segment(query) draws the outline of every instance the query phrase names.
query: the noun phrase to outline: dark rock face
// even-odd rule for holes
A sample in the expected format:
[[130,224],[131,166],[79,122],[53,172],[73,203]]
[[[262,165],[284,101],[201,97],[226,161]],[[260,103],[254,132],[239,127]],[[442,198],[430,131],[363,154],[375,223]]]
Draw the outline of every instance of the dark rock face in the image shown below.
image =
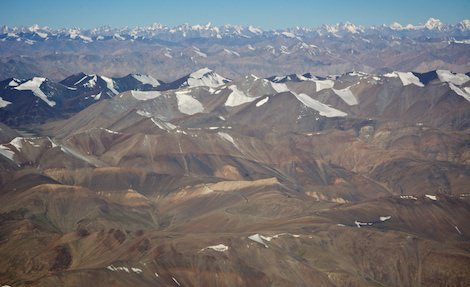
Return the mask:
[[72,257],[68,248],[69,247],[63,246],[58,246],[55,250],[56,256],[54,259],[53,263],[50,270],[54,272],[58,272],[66,270],[69,268],[72,262]]

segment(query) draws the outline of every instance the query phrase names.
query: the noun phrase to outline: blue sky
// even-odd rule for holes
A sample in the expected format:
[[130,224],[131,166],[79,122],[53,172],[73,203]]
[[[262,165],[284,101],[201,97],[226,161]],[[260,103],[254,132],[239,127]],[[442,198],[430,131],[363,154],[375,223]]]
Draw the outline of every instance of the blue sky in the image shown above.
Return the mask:
[[266,29],[273,29],[300,26],[313,27],[323,24],[330,24],[349,21],[353,23],[362,25],[387,24],[397,21],[403,24],[414,24],[423,23],[430,17],[438,18],[447,23],[456,23],[462,20],[470,18],[470,0],[324,0],[320,1],[314,0],[285,1],[279,0],[234,0],[230,1],[222,0],[174,0],[165,1],[137,0],[129,1],[113,0],[61,0],[1,0],[3,13],[0,13],[0,25],[17,26],[29,26],[33,24],[55,28],[68,27],[90,28],[105,25],[116,27],[147,25],[156,22],[170,26],[174,26],[182,23],[197,24],[204,24],[210,22],[215,25],[230,24],[253,25]]

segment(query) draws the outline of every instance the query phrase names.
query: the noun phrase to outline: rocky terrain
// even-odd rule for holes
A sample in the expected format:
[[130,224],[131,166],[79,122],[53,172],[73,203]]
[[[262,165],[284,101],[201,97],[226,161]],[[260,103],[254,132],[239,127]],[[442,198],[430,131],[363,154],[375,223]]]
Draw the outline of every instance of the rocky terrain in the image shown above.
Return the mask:
[[237,77],[203,67],[179,78],[165,79],[139,74],[111,78],[96,74],[76,74],[56,81],[37,76],[25,79],[10,78],[0,83],[0,141],[0,285],[21,286],[469,286],[470,278],[470,148],[470,75],[442,70],[411,72],[407,70],[370,73],[350,72],[332,76],[315,76],[311,74],[245,75]]

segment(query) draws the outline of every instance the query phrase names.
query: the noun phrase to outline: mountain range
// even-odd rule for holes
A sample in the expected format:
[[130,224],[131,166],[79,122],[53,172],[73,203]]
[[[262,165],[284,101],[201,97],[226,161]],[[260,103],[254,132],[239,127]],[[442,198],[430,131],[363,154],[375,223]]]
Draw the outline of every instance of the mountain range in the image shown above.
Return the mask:
[[308,28],[299,27],[267,31],[251,26],[224,25],[219,27],[211,25],[180,25],[172,28],[158,23],[146,27],[124,28],[101,27],[94,29],[52,29],[36,25],[29,27],[0,27],[0,78],[28,78],[39,75],[58,81],[70,75],[82,72],[104,74],[114,77],[122,77],[128,74],[142,73],[166,81],[181,77],[203,66],[208,66],[233,79],[251,73],[265,78],[275,74],[284,75],[290,73],[311,73],[324,76],[356,70],[371,73],[386,73],[394,70],[424,72],[431,70],[444,69],[460,72],[467,72],[469,59],[470,21],[465,20],[453,25],[443,23],[437,19],[431,18],[422,25],[404,25],[398,24],[365,27],[347,23]]
[[394,70],[378,73],[352,71],[336,75],[318,75],[311,73],[229,76],[220,71],[201,66],[183,75],[169,80],[137,73],[117,77],[91,73],[77,73],[57,81],[43,75],[22,79],[10,76],[0,83],[0,231],[0,285],[19,286],[449,286],[466,286],[470,279],[469,225],[470,207],[468,186],[470,182],[470,74],[452,72],[444,69],[417,72]]

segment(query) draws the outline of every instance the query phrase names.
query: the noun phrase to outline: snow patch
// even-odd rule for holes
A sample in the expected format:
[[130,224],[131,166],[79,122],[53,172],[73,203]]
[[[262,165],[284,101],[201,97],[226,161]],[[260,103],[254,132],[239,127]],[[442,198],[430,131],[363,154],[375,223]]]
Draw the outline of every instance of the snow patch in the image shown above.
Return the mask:
[[19,86],[18,85],[18,83],[14,80],[16,79],[12,79],[9,83],[8,86],[13,87]]
[[278,93],[287,92],[289,92],[290,91],[287,86],[286,84],[282,83],[271,83],[272,88]]
[[116,266],[110,265],[105,268],[107,269],[114,272],[119,271],[124,271],[128,273],[132,272],[131,271],[137,274],[139,274],[143,273],[143,270],[139,268],[134,267]]
[[92,98],[94,98],[94,100],[99,100],[102,94],[102,92],[99,93],[95,95],[91,95]]
[[171,277],[174,282],[179,286],[181,286],[179,282],[177,281],[178,280],[173,277]]
[[391,219],[391,216],[381,216],[379,217],[380,221],[382,221],[383,222]]
[[238,57],[240,57],[240,54],[238,52],[224,48],[224,52],[230,55],[234,55]]
[[400,198],[403,199],[407,199],[416,200],[418,199],[414,196],[408,195],[401,195]]
[[151,116],[151,121],[159,128],[163,130],[169,131],[173,130],[177,128],[178,127],[170,123],[159,120],[157,120],[152,117]]
[[10,144],[14,146],[18,151],[22,151],[21,150],[23,147],[23,142],[22,144],[23,138],[21,137],[17,137],[10,141]]
[[151,76],[149,75],[133,74],[132,77],[143,84],[148,84],[154,87],[157,87],[161,85],[161,83],[157,80]]
[[4,98],[0,97],[0,108],[3,108],[10,104],[11,104],[11,102],[4,100],[2,99]]
[[218,252],[224,252],[228,250],[229,248],[229,247],[223,244],[219,244],[217,245],[209,246],[205,248],[201,249],[201,251],[203,251],[207,249],[211,249]]
[[202,68],[190,74],[189,76],[193,78],[201,78],[205,75],[209,73],[212,73],[213,71],[207,67],[203,68]]
[[316,100],[305,94],[294,94],[296,98],[306,106],[315,110],[319,112],[321,116],[330,117],[343,117],[347,116],[347,113],[341,111],[333,108]]
[[281,32],[281,34],[289,38],[296,38],[296,35],[290,32],[289,32],[283,31],[285,32]]
[[264,32],[261,29],[254,27],[250,25],[248,28],[248,30],[252,33],[257,34],[261,34]]
[[88,82],[83,85],[83,86],[91,88],[93,88],[95,85],[96,87],[97,77],[95,74]]
[[419,87],[424,87],[424,84],[420,82],[419,78],[415,76],[412,72],[393,72],[396,73],[402,82],[403,86],[406,86],[411,84],[415,85]]
[[200,51],[196,50],[193,51],[199,56],[205,58],[207,58],[207,54],[204,53]]
[[222,132],[218,132],[217,134],[223,139],[230,142],[231,143],[232,143],[238,150],[239,148],[232,136],[229,135],[229,134]]
[[131,91],[131,95],[136,99],[142,101],[153,99],[158,97],[162,94],[160,92],[156,91]]
[[86,75],[84,76],[79,80],[73,84],[75,86],[79,84],[81,82],[88,77],[90,76]]
[[47,137],[49,141],[51,144],[51,148],[54,148],[58,146],[50,137]]
[[14,161],[13,157],[14,157],[15,154],[16,153],[9,149],[11,148],[4,146],[6,145],[0,145],[0,155],[2,155],[12,161]]
[[320,92],[321,90],[328,89],[332,89],[334,85],[334,81],[330,80],[315,80],[316,88],[316,92]]
[[254,97],[250,97],[248,96],[237,88],[237,86],[233,85],[227,87],[232,90],[225,103],[225,106],[233,107],[237,106],[254,101],[254,100],[258,98]]
[[259,107],[263,105],[268,102],[269,98],[270,97],[267,97],[261,100],[256,103],[256,107]]
[[454,91],[457,95],[464,97],[466,100],[470,102],[470,90],[466,88],[462,89],[461,89],[453,84],[454,83],[449,83],[449,85],[450,89]]
[[139,110],[138,110],[135,112],[139,115],[146,117],[150,117],[153,115],[150,113],[145,111]]
[[250,236],[247,238],[262,245],[266,248],[268,248],[268,246],[263,240],[260,236],[259,234],[254,234]]
[[391,78],[397,78],[398,76],[396,73],[392,72],[391,73],[387,73],[383,75],[384,77]]
[[219,87],[229,81],[225,78],[215,73],[211,70],[208,68],[203,68],[201,69],[196,71],[190,74],[188,80],[187,79],[187,84],[192,87],[202,86],[213,87]]
[[469,81],[470,77],[465,74],[461,73],[459,73],[455,74],[447,70],[437,70],[436,72],[440,81],[442,82],[446,82],[451,83],[455,85],[462,85]]
[[120,134],[122,133],[114,131],[104,128],[101,128],[101,130],[103,130],[111,134],[121,135]]
[[101,76],[101,80],[102,78],[106,83],[108,89],[115,94],[118,94],[118,92],[119,91],[115,90],[114,85],[114,81],[110,78],[103,76]]
[[352,92],[348,86],[347,88],[339,90],[333,89],[334,93],[340,97],[345,102],[350,106],[357,105],[358,103],[357,99]]
[[77,36],[85,42],[93,42],[92,38],[87,36],[81,35]]
[[197,113],[200,113],[204,111],[204,108],[202,104],[197,100],[190,95],[184,93],[186,92],[176,92],[177,102],[179,111],[182,113],[189,115],[193,115]]
[[34,78],[16,87],[15,88],[15,89],[20,90],[28,90],[32,91],[35,96],[38,97],[45,102],[51,107],[53,107],[56,105],[56,101],[50,100],[48,98],[40,88],[41,84],[47,79],[39,77],[34,77]]
[[362,227],[360,226],[369,226],[373,225],[373,223],[365,222],[360,222],[356,220],[354,221],[356,222],[354,222],[357,227],[360,228]]

